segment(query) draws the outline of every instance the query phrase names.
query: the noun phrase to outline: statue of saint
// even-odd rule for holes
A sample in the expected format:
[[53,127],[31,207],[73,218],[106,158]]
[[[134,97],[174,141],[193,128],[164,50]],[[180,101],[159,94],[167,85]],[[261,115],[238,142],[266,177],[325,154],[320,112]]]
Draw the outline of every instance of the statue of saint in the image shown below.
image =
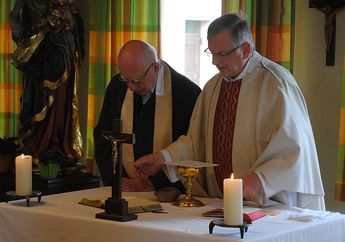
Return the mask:
[[79,125],[79,117],[77,93],[78,87],[80,62],[84,55],[83,21],[73,0],[16,0],[15,5],[10,14],[10,23],[12,34],[12,38],[17,47],[12,56],[13,63],[23,74],[20,117],[21,127],[19,134],[23,144],[33,155],[53,149],[61,151],[70,161],[77,161],[83,155],[82,148],[82,140]]

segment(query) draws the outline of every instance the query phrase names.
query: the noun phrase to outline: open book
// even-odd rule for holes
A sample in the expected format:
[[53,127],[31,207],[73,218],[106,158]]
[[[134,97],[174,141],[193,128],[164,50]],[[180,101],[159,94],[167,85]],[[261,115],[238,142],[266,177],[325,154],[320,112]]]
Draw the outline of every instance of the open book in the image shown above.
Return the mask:
[[[128,202],[128,213],[132,213],[133,214],[137,213],[150,212],[158,212],[164,210],[159,202],[151,201],[150,200],[138,197],[125,197],[125,198]],[[105,199],[99,199],[93,200],[85,198],[84,198],[79,201],[79,204],[100,208],[104,208],[105,204]]]
[[[243,219],[247,221],[253,221],[265,216],[265,211],[259,208],[248,207],[244,206],[243,209]],[[224,212],[223,208],[219,208],[211,210],[210,210],[202,214],[202,215],[206,217],[210,217],[223,218],[224,214]]]

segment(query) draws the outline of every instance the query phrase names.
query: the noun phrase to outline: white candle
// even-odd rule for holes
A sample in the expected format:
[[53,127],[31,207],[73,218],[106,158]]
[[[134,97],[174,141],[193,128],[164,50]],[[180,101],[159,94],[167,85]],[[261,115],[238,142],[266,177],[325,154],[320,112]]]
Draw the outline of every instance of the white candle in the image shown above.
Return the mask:
[[22,154],[22,155],[16,157],[15,164],[16,190],[16,194],[19,195],[23,196],[32,194],[32,158],[30,155],[26,155]]
[[232,174],[230,179],[224,179],[223,183],[224,205],[224,223],[227,225],[241,225],[243,222],[243,207],[242,184],[242,179],[234,179]]

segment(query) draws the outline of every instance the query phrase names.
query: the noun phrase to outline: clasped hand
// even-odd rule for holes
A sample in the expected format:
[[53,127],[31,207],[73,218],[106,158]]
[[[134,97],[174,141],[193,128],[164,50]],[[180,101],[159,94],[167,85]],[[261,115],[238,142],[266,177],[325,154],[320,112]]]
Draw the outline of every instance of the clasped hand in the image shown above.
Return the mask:
[[137,177],[129,178],[124,178],[126,177],[122,178],[122,191],[127,192],[142,192],[153,191],[154,189],[154,188],[150,180],[146,178]]
[[163,155],[161,155],[163,154],[159,152],[152,154],[146,155],[142,157],[135,161],[134,166],[136,171],[136,175],[139,177],[146,178],[155,174],[160,171],[165,164],[165,160]]

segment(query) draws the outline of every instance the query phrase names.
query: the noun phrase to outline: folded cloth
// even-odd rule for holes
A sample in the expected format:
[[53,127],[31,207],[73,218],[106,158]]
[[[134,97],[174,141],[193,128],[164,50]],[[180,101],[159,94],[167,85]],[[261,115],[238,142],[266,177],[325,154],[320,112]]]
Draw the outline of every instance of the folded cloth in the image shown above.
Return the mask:
[[288,220],[295,220],[303,222],[309,222],[314,220],[315,219],[326,219],[340,213],[335,212],[325,211],[321,211],[306,209],[304,209],[300,211],[302,212],[291,214],[289,215]]

